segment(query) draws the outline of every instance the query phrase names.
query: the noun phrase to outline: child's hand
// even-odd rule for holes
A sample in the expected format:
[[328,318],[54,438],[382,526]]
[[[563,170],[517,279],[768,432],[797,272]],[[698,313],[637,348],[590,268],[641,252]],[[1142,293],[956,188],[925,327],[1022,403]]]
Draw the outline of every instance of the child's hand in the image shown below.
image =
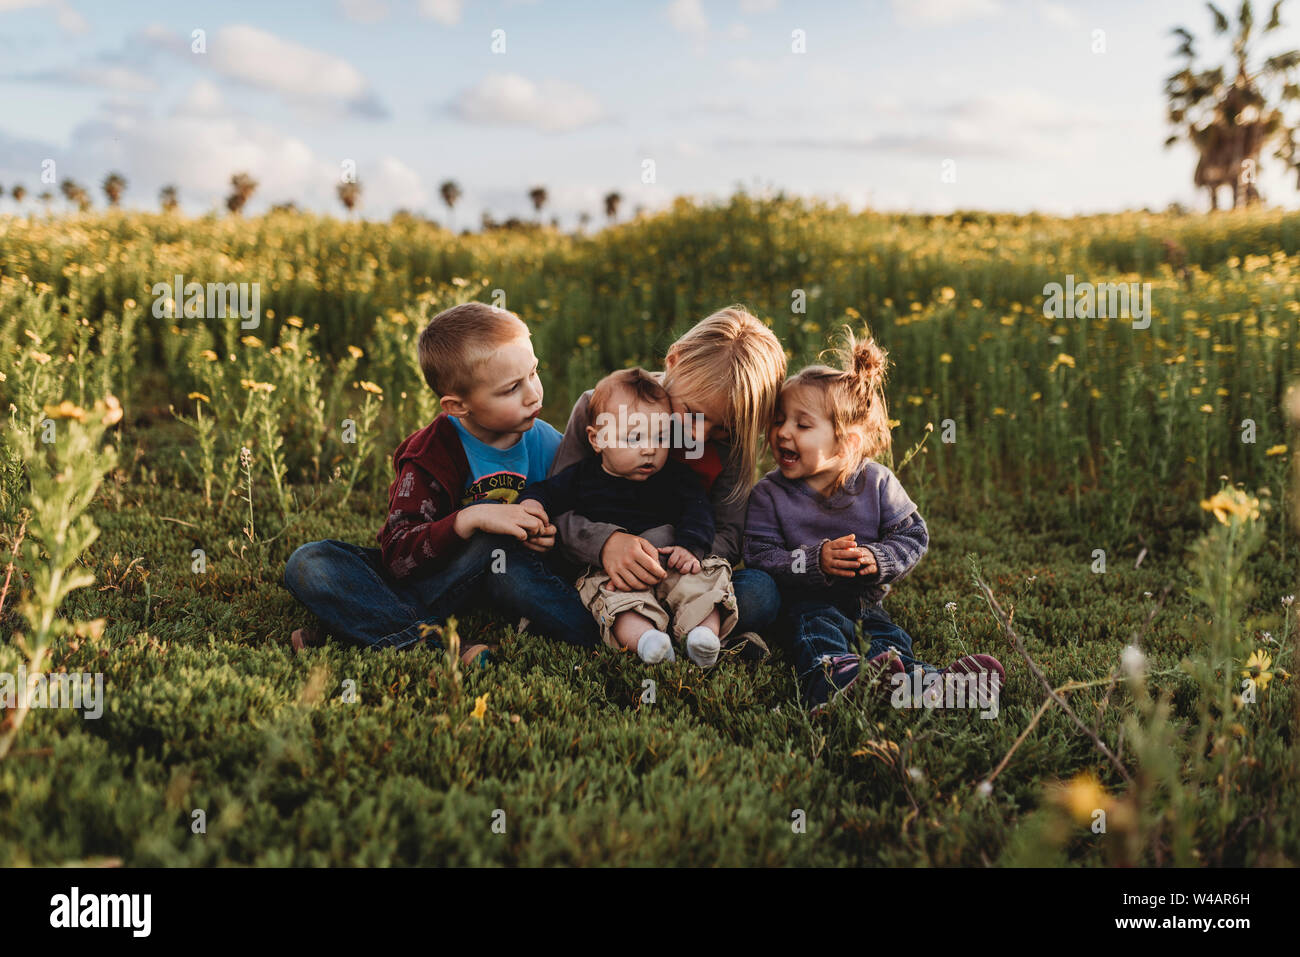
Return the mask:
[[840,577],[853,577],[861,573],[864,565],[864,555],[870,559],[872,572],[875,570],[875,561],[869,550],[856,546],[854,533],[850,533],[835,540],[830,540],[823,544],[820,554],[820,565],[824,574]]
[[610,535],[602,549],[600,557],[603,569],[608,576],[615,590],[630,591],[652,588],[665,577],[666,573],[659,563],[656,548],[644,538],[621,531]]
[[[531,537],[544,536],[548,523],[543,508],[540,518],[536,511],[527,507],[528,503],[523,505],[501,504],[488,504],[469,506],[461,510],[460,515],[470,527],[470,531],[480,531],[490,534],[506,535],[526,542]],[[551,535],[555,532],[552,526]]]
[[534,499],[527,499],[519,505],[541,519],[543,526],[541,531],[531,535],[523,543],[525,547],[539,553],[544,553],[554,547],[556,539],[556,528],[550,521],[545,509],[540,502]]
[[681,546],[671,546],[657,550],[665,556],[665,564],[682,574],[697,574],[701,568],[701,564],[690,551]]
[[861,559],[862,565],[858,572],[859,575],[870,575],[875,574],[878,570],[877,562],[872,551],[864,546],[859,549],[863,554]]

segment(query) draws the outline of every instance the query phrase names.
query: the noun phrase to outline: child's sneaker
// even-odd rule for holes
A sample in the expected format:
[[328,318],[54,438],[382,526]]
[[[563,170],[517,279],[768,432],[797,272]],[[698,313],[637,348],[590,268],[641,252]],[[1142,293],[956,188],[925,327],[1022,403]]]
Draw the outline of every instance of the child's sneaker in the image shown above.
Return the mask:
[[983,673],[996,676],[996,681],[990,681],[994,686],[993,693],[998,693],[1005,684],[1005,671],[1002,665],[995,657],[985,654],[975,654],[963,656],[944,669],[944,673],[969,674],[979,674]]
[[869,681],[873,678],[879,681],[878,690],[885,697],[890,697],[896,686],[893,679],[894,675],[905,674],[906,670],[901,660],[889,650],[869,659],[864,670],[864,678]]
[[464,667],[475,666],[486,669],[491,663],[491,648],[485,644],[474,644],[461,653],[461,662]]
[[718,636],[710,629],[701,625],[692,629],[686,636],[685,643],[688,656],[693,663],[702,668],[709,668],[716,664],[720,650],[720,642]]
[[847,692],[855,685],[861,672],[861,663],[858,655],[839,655],[830,659],[828,663],[819,667],[810,677],[804,691],[804,705],[814,717],[823,713],[830,703]]
[[324,637],[312,627],[303,627],[293,631],[290,637],[290,643],[295,652],[300,652],[309,647],[318,647],[324,644]]
[[766,643],[758,633],[752,631],[738,634],[733,633],[723,640],[721,649],[723,653],[734,655],[742,661],[760,661],[766,659],[770,654],[770,650]]

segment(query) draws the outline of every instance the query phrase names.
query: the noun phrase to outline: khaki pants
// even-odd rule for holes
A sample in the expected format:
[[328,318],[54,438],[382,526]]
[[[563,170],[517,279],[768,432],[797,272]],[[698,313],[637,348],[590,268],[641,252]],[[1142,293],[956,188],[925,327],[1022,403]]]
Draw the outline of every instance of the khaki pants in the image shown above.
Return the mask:
[[734,628],[738,619],[737,604],[732,585],[730,564],[718,555],[702,559],[700,572],[687,576],[669,569],[666,578],[652,589],[622,592],[609,587],[609,577],[600,568],[592,568],[577,581],[576,586],[581,599],[595,616],[605,644],[615,648],[621,647],[613,633],[614,618],[619,614],[633,610],[651,621],[656,629],[682,639],[694,627],[701,623],[717,605],[723,605],[719,638],[726,637]]

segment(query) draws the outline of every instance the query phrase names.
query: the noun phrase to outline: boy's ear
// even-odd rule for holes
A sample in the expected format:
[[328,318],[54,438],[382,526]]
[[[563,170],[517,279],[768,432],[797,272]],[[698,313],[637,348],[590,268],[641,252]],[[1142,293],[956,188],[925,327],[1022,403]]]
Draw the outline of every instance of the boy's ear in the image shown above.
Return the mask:
[[468,413],[468,409],[463,400],[458,396],[454,394],[448,394],[440,397],[439,403],[442,410],[452,417],[462,417]]
[[595,426],[589,425],[586,430],[587,439],[594,452],[598,455],[602,452],[602,447],[599,442],[600,432]]

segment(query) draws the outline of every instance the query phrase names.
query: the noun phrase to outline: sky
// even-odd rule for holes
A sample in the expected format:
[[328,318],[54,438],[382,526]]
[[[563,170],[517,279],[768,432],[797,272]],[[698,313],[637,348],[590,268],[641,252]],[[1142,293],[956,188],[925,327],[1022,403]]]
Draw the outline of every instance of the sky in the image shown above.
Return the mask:
[[[337,184],[353,170],[363,189],[359,215],[384,219],[400,207],[448,222],[438,185],[451,178],[463,189],[451,225],[476,226],[481,215],[534,217],[528,189],[544,185],[550,197],[543,215],[571,228],[584,211],[599,225],[606,192],[621,193],[623,214],[667,206],[676,195],[720,199],[740,188],[821,197],[860,208],[938,212],[966,209],[1074,214],[1182,204],[1207,209],[1208,196],[1191,185],[1196,156],[1185,144],[1167,150],[1163,79],[1177,68],[1172,27],[1187,26],[1217,65],[1227,45],[1213,37],[1207,8],[1194,0],[629,0],[613,3],[554,0],[170,0],[0,0],[0,185],[42,192],[42,169],[94,188],[114,169],[129,181],[122,205],[156,209],[159,187],[174,183],[189,213],[221,207],[232,173],[246,170],[259,182],[250,213],[281,201],[338,213]],[[1259,181],[1266,202],[1300,206],[1295,180],[1265,155]],[[1300,0],[1285,28],[1270,35],[1265,52],[1300,46]]]

